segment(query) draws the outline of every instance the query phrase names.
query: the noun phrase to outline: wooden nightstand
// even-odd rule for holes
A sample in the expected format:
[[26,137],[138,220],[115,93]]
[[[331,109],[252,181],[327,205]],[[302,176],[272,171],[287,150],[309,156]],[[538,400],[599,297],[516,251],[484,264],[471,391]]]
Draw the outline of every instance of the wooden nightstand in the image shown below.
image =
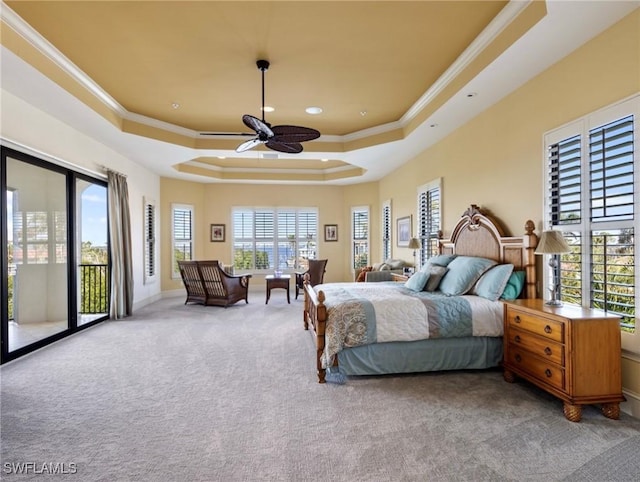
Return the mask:
[[580,422],[583,404],[602,404],[602,412],[607,418],[619,419],[619,403],[625,399],[622,393],[621,370],[621,341],[619,317],[599,311],[568,305],[557,307],[547,306],[541,299],[526,299],[504,302],[504,377],[507,382],[514,382],[516,374],[564,401],[564,415],[569,421]]
[[409,278],[409,276],[402,274],[395,273],[391,273],[391,280],[395,282],[406,282]]

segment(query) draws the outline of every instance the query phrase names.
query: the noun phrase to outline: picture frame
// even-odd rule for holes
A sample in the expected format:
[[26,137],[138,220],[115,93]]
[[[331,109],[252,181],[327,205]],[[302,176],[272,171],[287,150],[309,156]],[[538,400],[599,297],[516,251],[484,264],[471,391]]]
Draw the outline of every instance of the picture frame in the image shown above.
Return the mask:
[[211,242],[225,242],[225,224],[210,224],[210,238]]
[[397,219],[397,233],[396,238],[398,247],[408,247],[411,236],[412,229],[411,222],[411,216],[405,216]]
[[338,225],[336,224],[328,224],[324,225],[324,232],[325,242],[333,242],[338,241]]

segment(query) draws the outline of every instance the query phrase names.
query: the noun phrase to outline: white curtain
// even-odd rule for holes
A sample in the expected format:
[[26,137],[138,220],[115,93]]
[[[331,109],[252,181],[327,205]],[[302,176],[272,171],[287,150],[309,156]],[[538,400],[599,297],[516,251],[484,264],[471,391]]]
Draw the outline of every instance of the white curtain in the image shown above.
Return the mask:
[[131,235],[128,190],[126,176],[109,170],[108,174],[109,206],[109,221],[111,260],[111,284],[110,317],[115,320],[131,315],[133,303],[133,285],[131,251]]

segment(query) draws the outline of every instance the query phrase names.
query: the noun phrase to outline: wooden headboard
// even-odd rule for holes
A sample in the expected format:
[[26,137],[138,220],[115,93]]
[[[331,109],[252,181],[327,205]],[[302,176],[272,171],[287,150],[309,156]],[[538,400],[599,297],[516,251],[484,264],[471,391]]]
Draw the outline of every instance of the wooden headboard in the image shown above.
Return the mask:
[[522,270],[526,272],[526,289],[522,291],[525,298],[536,298],[537,294],[536,287],[537,283],[534,252],[538,242],[538,236],[534,234],[535,224],[529,219],[525,224],[525,234],[517,237],[505,236],[504,231],[500,224],[485,211],[475,205],[471,205],[464,213],[454,228],[449,239],[440,239],[440,253],[445,254],[453,254],[482,257],[492,259],[502,264],[510,263],[514,265],[514,270]]

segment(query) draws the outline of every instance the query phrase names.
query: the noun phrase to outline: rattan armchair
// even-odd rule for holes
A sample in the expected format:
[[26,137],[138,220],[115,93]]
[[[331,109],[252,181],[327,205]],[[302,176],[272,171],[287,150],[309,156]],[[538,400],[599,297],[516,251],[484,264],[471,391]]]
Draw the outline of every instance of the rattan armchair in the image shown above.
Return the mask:
[[242,275],[231,275],[226,272],[215,259],[211,261],[178,261],[180,271],[187,293],[185,304],[192,302],[207,305],[228,306],[244,299],[248,304],[248,291],[250,274]]
[[304,275],[308,273],[309,275],[309,281],[312,286],[323,283],[323,279],[326,271],[327,258],[322,260],[308,260],[309,266],[308,270],[303,272],[295,272],[296,278],[296,300],[301,290],[304,291]]

